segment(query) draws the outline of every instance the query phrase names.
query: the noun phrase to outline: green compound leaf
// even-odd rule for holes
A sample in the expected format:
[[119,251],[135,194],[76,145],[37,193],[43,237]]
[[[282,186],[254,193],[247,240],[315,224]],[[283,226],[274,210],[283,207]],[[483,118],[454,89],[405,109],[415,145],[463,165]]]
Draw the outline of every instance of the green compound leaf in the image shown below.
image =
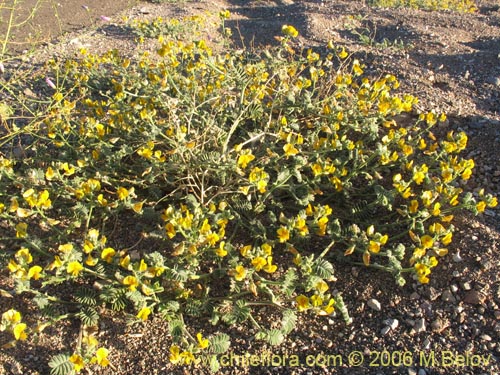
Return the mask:
[[80,311],[75,315],[81,320],[83,324],[89,326],[96,326],[99,320],[99,315],[97,311],[92,307],[88,306],[83,306]]
[[285,337],[282,331],[277,329],[272,329],[268,331],[267,340],[269,344],[273,346],[277,346],[281,344],[284,340]]
[[327,260],[320,258],[319,258],[314,261],[312,268],[313,273],[320,277],[324,279],[328,279],[333,275],[334,271],[333,265],[329,262]]
[[69,361],[69,356],[65,354],[59,354],[52,357],[48,364],[51,369],[50,374],[53,375],[74,375],[74,368],[73,363]]
[[214,355],[210,357],[210,368],[212,372],[213,373],[217,373],[220,369],[220,364],[217,358],[218,357]]
[[291,297],[295,290],[295,285],[298,278],[296,271],[292,268],[289,268],[286,272],[283,279],[281,286],[282,290],[286,295],[287,297]]
[[231,343],[230,341],[230,337],[226,334],[220,333],[210,339],[210,347],[215,354],[222,354],[226,352],[229,348]]
[[75,295],[75,300],[82,305],[95,306],[97,305],[97,300],[98,296],[96,292],[95,291],[88,288],[81,287],[83,288],[79,288]]
[[178,340],[182,338],[184,334],[185,328],[184,322],[180,319],[176,319],[169,322],[169,329],[170,333],[174,338],[174,340]]
[[238,300],[234,305],[230,302],[224,304],[223,310],[228,312],[222,315],[222,320],[228,324],[234,324],[241,323],[247,320],[250,316],[251,311],[250,309],[243,300]]
[[297,316],[294,310],[293,310],[288,309],[283,312],[283,316],[281,324],[281,332],[285,335],[287,335],[296,328]]

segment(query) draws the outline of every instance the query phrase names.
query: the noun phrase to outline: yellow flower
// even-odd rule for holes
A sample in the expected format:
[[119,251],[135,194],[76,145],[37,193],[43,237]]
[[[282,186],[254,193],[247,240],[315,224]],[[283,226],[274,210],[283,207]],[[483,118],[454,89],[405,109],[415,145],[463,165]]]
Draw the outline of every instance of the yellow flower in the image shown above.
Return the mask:
[[470,168],[465,168],[461,175],[462,179],[466,180],[470,179],[470,178],[472,174],[472,169]]
[[128,197],[130,193],[127,189],[123,187],[119,187],[117,190],[117,193],[119,200],[124,200]]
[[452,240],[452,232],[450,232],[446,234],[441,240],[442,243],[446,246],[450,244]]
[[256,258],[252,259],[252,264],[256,270],[256,271],[260,271],[265,265],[266,267],[267,261],[263,257],[257,256]]
[[175,228],[173,224],[169,222],[170,223],[167,223],[165,227],[167,235],[170,239],[174,237],[176,234]]
[[376,241],[370,240],[368,248],[371,252],[376,254],[379,253],[380,249],[380,243]]
[[426,250],[424,248],[416,247],[413,252],[413,258],[419,259],[426,255]]
[[306,236],[309,232],[305,219],[301,217],[298,217],[294,224],[294,226],[298,231],[301,236]]
[[246,167],[251,161],[255,159],[255,157],[256,156],[252,155],[251,150],[245,150],[244,153],[239,156],[237,162],[238,166],[239,166],[242,168],[246,168]]
[[432,248],[434,243],[434,239],[430,236],[429,235],[425,235],[420,238],[421,243],[423,248],[426,249]]
[[327,305],[323,306],[322,310],[319,313],[319,315],[331,315],[334,311],[334,304],[335,302],[333,298],[331,298],[328,303]]
[[37,198],[36,207],[47,209],[51,207],[51,201],[49,198],[49,193],[47,190],[43,190],[38,196]]
[[92,267],[93,266],[94,266],[98,263],[98,259],[97,258],[93,258],[91,254],[88,254],[88,255],[85,261],[85,264]]
[[98,340],[92,335],[87,335],[82,338],[82,343],[87,346],[91,348],[96,347],[98,344]]
[[59,256],[55,256],[54,259],[54,261],[46,268],[50,271],[58,268],[62,266],[63,264]]
[[211,245],[209,246],[213,246],[220,240],[220,236],[216,233],[210,233],[207,237],[207,242]]
[[422,184],[426,177],[427,176],[428,168],[425,163],[420,168],[416,167],[414,169],[413,179],[417,184],[418,185]]
[[148,267],[145,261],[143,260],[145,259],[141,259],[140,264],[139,262],[139,266],[138,268],[139,272],[145,272],[148,268]]
[[352,67],[355,75],[359,75],[363,74],[363,69],[362,69],[358,60],[354,60],[353,65]]
[[31,267],[28,272],[28,278],[31,279],[37,280],[42,277],[41,273],[43,269],[39,266],[38,265]]
[[221,241],[219,245],[219,247],[216,251],[216,255],[220,257],[225,257],[228,253],[226,249],[225,251],[225,241]]
[[314,295],[312,296],[311,296],[310,300],[313,307],[318,307],[322,305],[323,301],[323,299],[318,295]]
[[285,154],[287,157],[295,155],[299,153],[299,150],[292,144],[288,143],[283,146],[283,150],[285,153]]
[[27,233],[27,229],[28,225],[25,223],[19,223],[15,225],[16,233],[16,238],[22,238],[26,237]]
[[267,257],[267,263],[263,268],[264,271],[268,273],[273,273],[277,270],[277,266],[272,264],[272,256],[268,256],[270,257]]
[[226,9],[227,10],[221,11],[219,13],[219,17],[222,19],[228,19],[230,16],[230,11]]
[[75,172],[75,168],[67,163],[63,163],[61,166],[61,169],[64,170],[64,175],[66,176],[70,176],[74,174]]
[[138,202],[132,205],[132,207],[133,211],[137,213],[141,213],[143,208],[144,201],[140,202]]
[[309,299],[308,297],[303,295],[300,295],[296,297],[296,299],[297,307],[299,311],[303,311],[309,309],[310,307]]
[[73,275],[71,276],[77,277],[83,269],[83,265],[81,264],[77,261],[71,261],[67,266],[67,273]]
[[344,47],[342,47],[342,51],[338,53],[338,56],[342,59],[344,59],[348,57],[348,53],[346,51]]
[[278,239],[279,237],[279,242],[283,243],[290,239],[290,233],[287,228],[283,227],[280,227],[277,231]]
[[8,264],[8,268],[11,273],[15,273],[19,271],[24,270],[22,267],[13,260],[11,259]]
[[497,197],[493,197],[493,199],[492,197],[488,204],[488,207],[493,208],[497,206],[498,204],[498,202]]
[[252,246],[250,245],[246,245],[240,249],[240,253],[243,257],[247,257],[248,252],[252,249]]
[[130,255],[126,255],[120,259],[119,264],[122,268],[127,269],[129,268],[130,262]]
[[323,169],[321,165],[317,163],[316,163],[311,166],[311,167],[313,174],[315,177],[323,173]]
[[112,247],[108,247],[104,249],[103,249],[101,253],[101,259],[106,261],[107,263],[111,263],[116,253],[115,249],[111,248]]
[[29,249],[23,247],[15,253],[16,259],[17,259],[21,262],[28,264],[32,263],[33,259]]
[[195,358],[193,354],[189,351],[185,351],[181,353],[181,358],[182,358],[184,363],[186,364],[190,364],[191,362],[195,361]]
[[267,183],[268,185],[267,181],[263,180],[259,180],[257,183],[257,188],[260,193],[265,193],[266,191]]
[[94,245],[91,241],[87,240],[84,241],[83,249],[84,253],[88,254],[91,253],[95,246]]
[[318,292],[323,293],[325,293],[329,288],[328,284],[323,280],[321,280],[316,283],[315,288]]
[[13,333],[16,340],[18,340],[23,341],[27,339],[27,334],[25,331],[27,327],[28,326],[24,323],[19,323],[15,325],[13,329]]
[[73,244],[69,243],[65,243],[67,244],[59,245],[58,250],[63,253],[68,253],[72,251],[73,249]]
[[209,340],[207,339],[203,339],[201,332],[200,332],[196,335],[198,343],[198,347],[201,349],[204,349],[208,347],[209,345]]
[[209,223],[208,224],[208,219],[205,219],[201,226],[200,231],[201,234],[205,234],[209,232],[211,229],[211,227]]
[[55,174],[53,168],[49,166],[46,171],[45,175],[46,179],[50,181],[51,180],[54,178]]
[[263,251],[264,251],[267,256],[271,256],[272,254],[272,246],[270,244],[266,243],[264,243],[261,247]]
[[429,282],[429,278],[427,277],[430,273],[431,272],[429,267],[424,264],[420,263],[416,263],[414,267],[418,277],[419,282],[422,282],[420,283],[425,284]]
[[107,199],[104,198],[103,194],[99,194],[97,197],[97,199],[98,203],[102,206],[107,206],[108,202]]
[[298,32],[293,26],[289,25],[283,25],[282,28],[282,32],[284,35],[289,36],[293,38],[296,38],[299,34]]
[[239,265],[235,267],[235,274],[234,276],[235,280],[239,281],[243,281],[245,279],[247,272],[247,270],[241,265]]
[[135,291],[139,283],[136,277],[135,276],[131,276],[129,275],[124,278],[122,282],[124,285],[128,286],[130,291]]
[[441,213],[441,209],[440,211],[441,205],[438,201],[437,203],[435,203],[433,208],[432,212],[431,212],[433,216],[439,216]]
[[481,213],[484,212],[487,205],[486,202],[482,201],[480,201],[480,202],[476,204],[476,207],[477,211]]
[[178,346],[176,345],[172,345],[169,350],[170,352],[169,359],[171,363],[175,364],[179,363],[182,359],[181,355],[180,354],[180,350]]
[[409,210],[410,213],[416,213],[418,210],[418,205],[419,205],[417,200],[411,200]]
[[73,368],[75,372],[79,373],[84,367],[84,363],[83,359],[80,355],[76,354],[73,354],[69,359],[70,362],[73,363]]
[[9,323],[10,324],[16,324],[20,322],[21,320],[21,314],[17,311],[13,309],[10,309],[2,314],[2,321],[5,321]]
[[140,320],[146,321],[151,312],[151,310],[149,307],[145,306],[138,312],[137,317],[137,318],[142,319]]
[[110,362],[109,361],[107,357],[109,352],[106,348],[98,348],[96,352],[94,357],[92,357],[91,361],[92,363],[96,363],[101,366],[104,367],[108,366]]

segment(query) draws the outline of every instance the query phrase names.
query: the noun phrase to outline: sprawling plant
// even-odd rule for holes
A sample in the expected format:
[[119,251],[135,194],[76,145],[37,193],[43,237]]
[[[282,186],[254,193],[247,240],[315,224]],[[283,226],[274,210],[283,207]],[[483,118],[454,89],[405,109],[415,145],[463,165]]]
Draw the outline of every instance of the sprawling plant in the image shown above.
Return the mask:
[[[217,355],[229,349],[229,336],[223,332],[205,337],[186,323],[188,317],[205,317],[218,326],[240,324],[248,328],[248,334],[277,346],[294,329],[298,310],[328,316],[339,312],[349,323],[350,319],[341,295],[332,293],[335,263],[348,262],[391,273],[400,285],[409,277],[426,283],[452,239],[454,213],[465,208],[477,213],[497,204],[496,198],[481,193],[478,198],[464,191],[464,182],[470,178],[475,161],[459,156],[467,142],[466,134],[450,132],[442,137],[432,129],[447,118],[444,114],[414,113],[415,96],[394,94],[399,82],[393,75],[365,78],[362,64],[331,43],[322,51],[297,49],[294,40],[298,30],[285,24],[280,47],[259,52],[232,50],[217,53],[204,41],[184,42],[161,34],[156,54],[144,53],[136,59],[124,58],[116,50],[100,56],[82,50],[79,60],[50,61],[45,76],[38,78],[51,94],[42,101],[23,105],[37,108],[36,115],[21,128],[14,118],[5,118],[0,161],[0,213],[5,250],[10,256],[7,267],[16,284],[16,293],[29,293],[40,309],[38,326],[28,326],[14,308],[2,314],[1,329],[12,330],[16,342],[63,318],[81,320],[83,338],[73,352],[58,355],[49,363],[54,374],[76,373],[89,364],[109,365],[108,349],[100,346],[91,328],[97,325],[103,307],[125,312],[141,322],[156,312],[168,321],[173,339],[170,361],[185,365],[208,357],[214,370],[218,369]],[[262,308],[271,309],[281,316],[279,323],[254,318]],[[1,78],[5,94],[16,92],[14,87]],[[124,226],[130,227],[125,238],[118,236]]]
[[477,6],[474,0],[369,0],[369,4],[381,7],[407,7],[415,9],[438,10],[448,10],[469,13],[477,11]]

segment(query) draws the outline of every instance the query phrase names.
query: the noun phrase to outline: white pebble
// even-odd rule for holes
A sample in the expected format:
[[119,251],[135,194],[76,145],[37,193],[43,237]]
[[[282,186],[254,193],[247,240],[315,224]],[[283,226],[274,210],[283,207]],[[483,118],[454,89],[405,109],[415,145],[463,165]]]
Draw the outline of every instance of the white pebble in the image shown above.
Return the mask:
[[380,302],[375,299],[371,298],[373,299],[368,300],[367,305],[371,308],[376,311],[381,311],[381,306]]

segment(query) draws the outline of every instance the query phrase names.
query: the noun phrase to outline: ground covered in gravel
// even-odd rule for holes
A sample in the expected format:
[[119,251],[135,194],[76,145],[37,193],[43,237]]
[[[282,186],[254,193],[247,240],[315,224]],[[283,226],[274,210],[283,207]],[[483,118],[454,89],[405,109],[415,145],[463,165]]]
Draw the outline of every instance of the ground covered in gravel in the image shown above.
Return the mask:
[[[72,55],[83,46],[93,53],[115,47],[131,55],[137,47],[132,36],[120,34],[123,14],[130,18],[177,17],[229,9],[232,14],[227,24],[233,31],[235,45],[250,48],[276,43],[273,36],[280,34],[282,24],[293,24],[301,34],[299,40],[304,46],[319,47],[331,40],[347,49],[363,62],[369,75],[396,74],[401,84],[400,91],[416,95],[420,100],[419,109],[448,113],[448,120],[440,130],[465,130],[469,136],[469,157],[474,158],[477,166],[470,185],[474,190],[484,187],[487,192],[500,195],[500,6],[493,0],[479,2],[479,10],[473,14],[370,8],[362,1],[349,0],[271,1],[204,0],[196,2],[130,3],[108,23],[97,18],[102,13],[97,4],[91,10],[94,21],[85,22],[86,12],[80,19],[80,25],[90,24],[91,28],[72,31],[37,47],[35,55],[26,58],[40,61],[50,56]],[[237,327],[227,328],[232,340],[232,351],[223,360],[222,374],[494,374],[500,374],[500,280],[498,275],[500,235],[500,212],[497,207],[477,218],[465,214],[459,217],[449,256],[439,263],[428,286],[409,281],[405,287],[397,287],[391,277],[345,265],[337,265],[335,286],[343,295],[354,322],[348,326],[338,317],[321,318],[302,315],[298,330],[290,335],[280,348],[269,348],[252,341],[252,334]],[[144,324],[127,326],[122,317],[109,313],[99,327],[99,340],[110,350],[111,367],[95,370],[100,374],[161,374],[208,373],[209,369],[175,367],[168,362],[170,342],[166,323],[157,318]],[[48,374],[47,360],[50,356],[73,345],[79,328],[77,324],[65,323],[47,330],[38,342],[30,342],[0,352],[0,374]],[[206,320],[191,323],[209,333],[212,328]],[[0,288],[8,289],[7,273],[2,270]],[[27,301],[17,296],[14,301],[4,302],[19,306]],[[83,4],[80,0],[72,0],[72,10]],[[262,311],[260,319],[269,319],[270,312]],[[246,353],[254,355],[252,360],[241,357]],[[124,3],[117,0],[108,3]]]

